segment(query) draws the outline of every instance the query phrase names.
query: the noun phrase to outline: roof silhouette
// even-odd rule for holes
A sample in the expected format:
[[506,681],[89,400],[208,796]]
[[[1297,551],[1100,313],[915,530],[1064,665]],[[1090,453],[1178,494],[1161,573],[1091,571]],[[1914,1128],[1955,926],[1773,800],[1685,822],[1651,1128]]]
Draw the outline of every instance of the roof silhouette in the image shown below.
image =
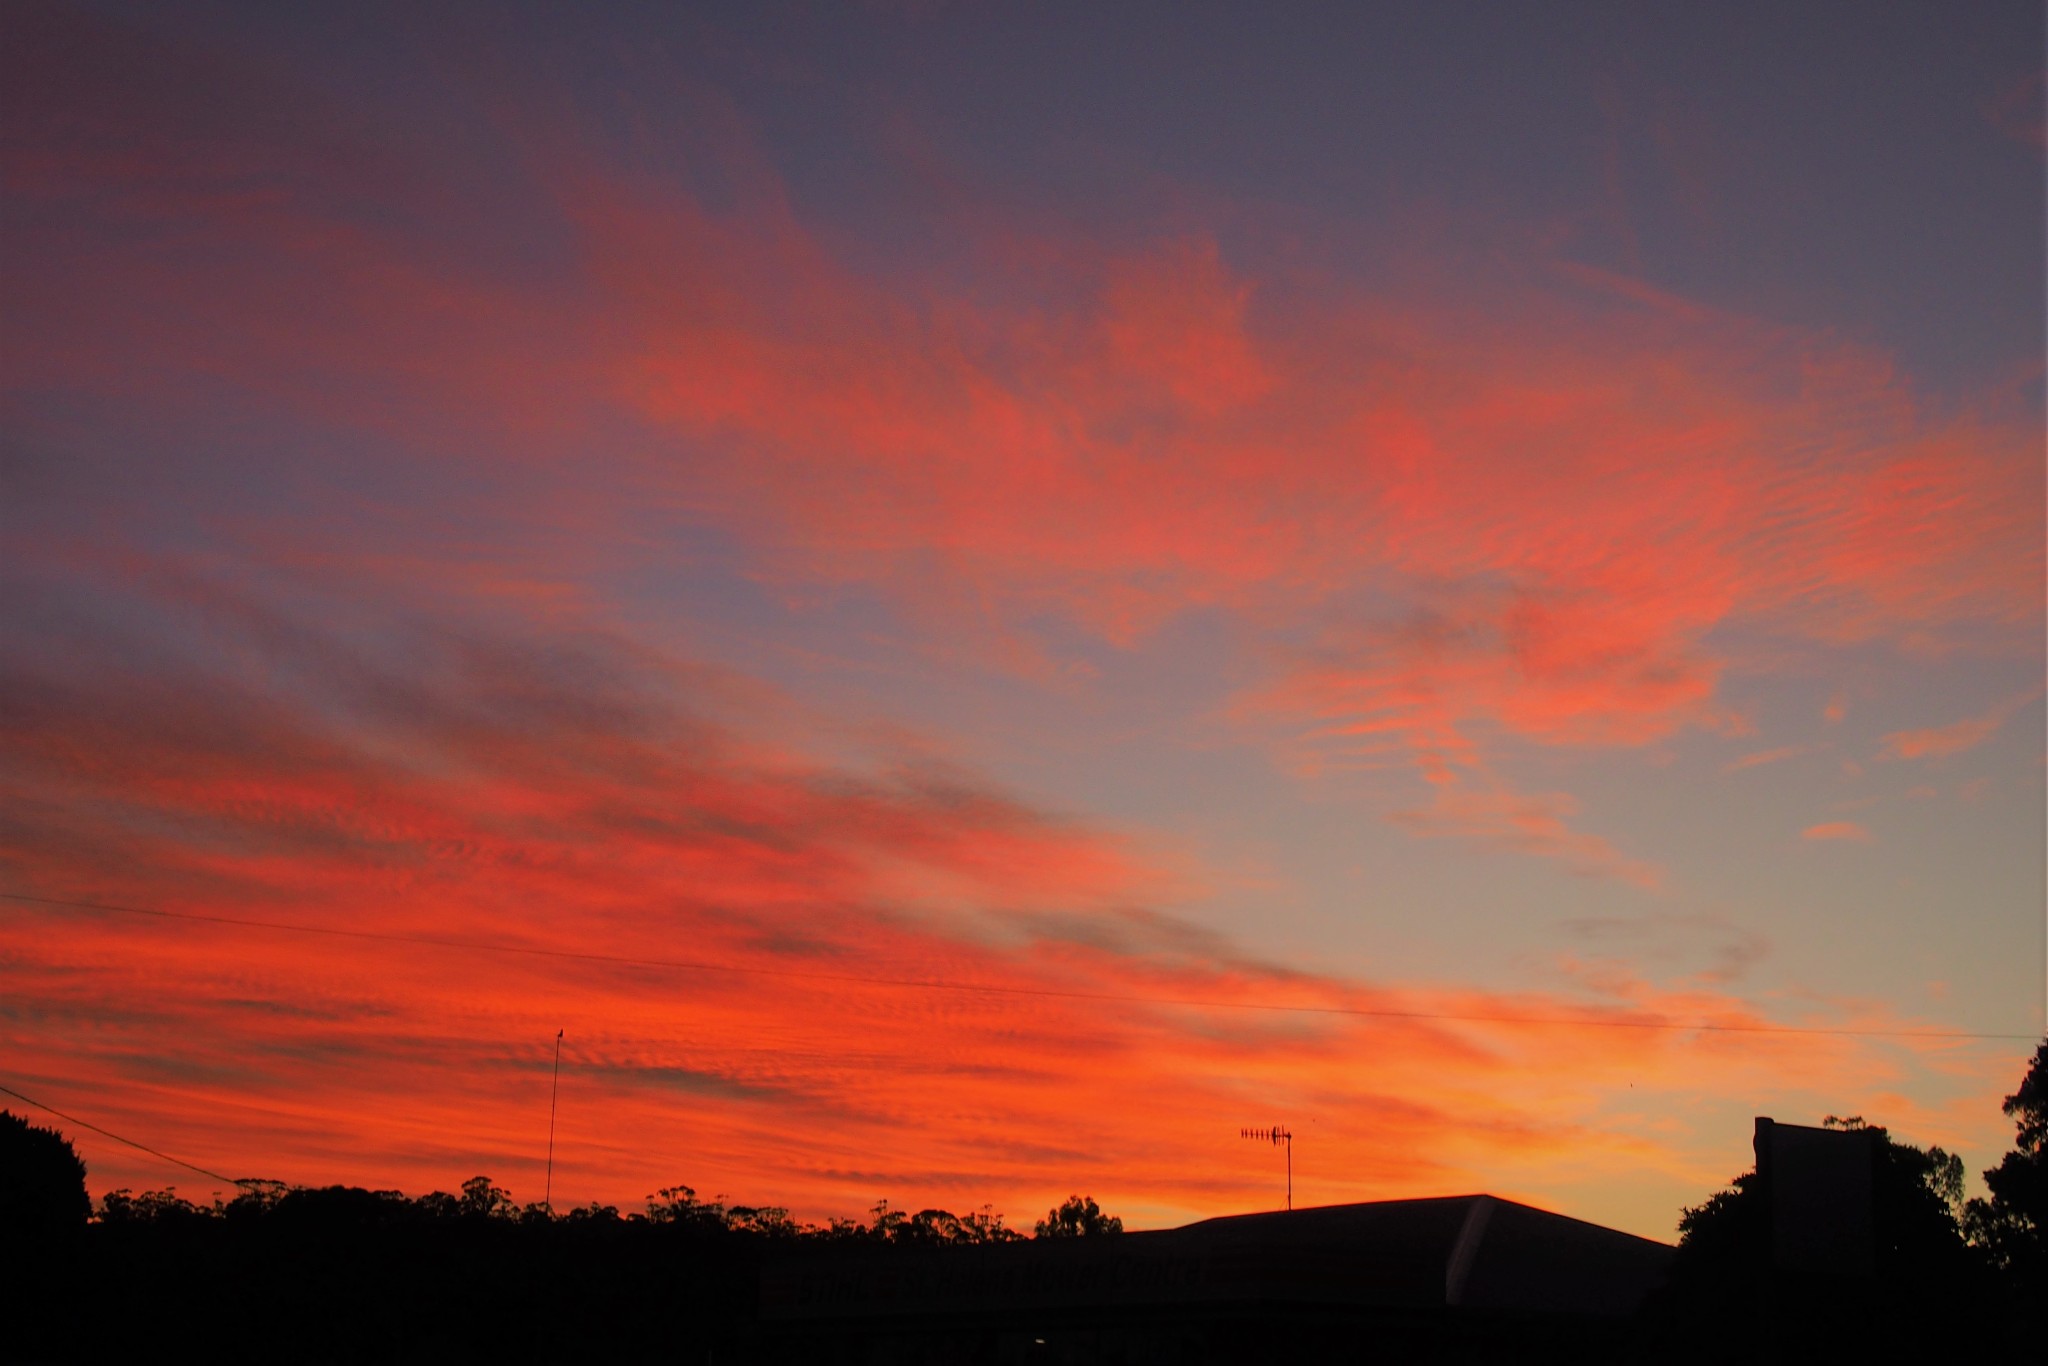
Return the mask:
[[843,1255],[798,1258],[764,1269],[763,1308],[768,1317],[804,1319],[983,1312],[1021,1309],[1215,1304],[1486,1311],[1604,1317],[1630,1314],[1663,1278],[1674,1247],[1490,1195],[1477,1194],[1244,1214],[1207,1219],[1179,1228],[1102,1237],[945,1249],[917,1260],[849,1248]]

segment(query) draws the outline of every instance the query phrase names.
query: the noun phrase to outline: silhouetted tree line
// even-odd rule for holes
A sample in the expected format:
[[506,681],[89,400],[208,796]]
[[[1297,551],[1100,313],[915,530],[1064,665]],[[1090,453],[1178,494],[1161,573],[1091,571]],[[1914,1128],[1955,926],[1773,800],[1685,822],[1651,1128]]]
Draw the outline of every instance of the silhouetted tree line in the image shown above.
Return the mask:
[[[84,1164],[63,1136],[0,1110],[0,1298],[9,1308],[0,1359],[50,1361],[131,1360],[186,1346],[214,1359],[359,1360],[592,1360],[652,1352],[688,1360],[717,1360],[755,1324],[760,1266],[767,1257],[829,1255],[842,1247],[929,1250],[1023,1240],[990,1206],[961,1215],[936,1207],[909,1212],[879,1201],[864,1220],[799,1221],[785,1209],[705,1200],[685,1184],[663,1188],[629,1213],[598,1203],[559,1211],[524,1203],[485,1176],[421,1196],[351,1187],[293,1187],[274,1181],[242,1181],[233,1197],[196,1203],[168,1189],[107,1191],[94,1211],[86,1192]],[[1042,1236],[1095,1235],[1122,1230],[1093,1200],[1075,1195],[1037,1224]]]
[[[643,1223],[696,1235],[750,1238],[772,1243],[803,1242],[933,1246],[980,1245],[1025,1240],[991,1205],[963,1215],[932,1207],[913,1213],[892,1207],[886,1198],[872,1207],[867,1222],[839,1217],[820,1224],[797,1221],[785,1207],[756,1207],[699,1199],[693,1187],[667,1187],[647,1197],[644,1210],[622,1213],[616,1206],[594,1203],[557,1212],[538,1202],[522,1206],[484,1175],[464,1182],[458,1195],[436,1192],[410,1199],[397,1190],[371,1191],[350,1187],[302,1188],[264,1180],[241,1180],[237,1196],[200,1205],[178,1196],[174,1187],[134,1194],[127,1187],[106,1192],[93,1219],[102,1226],[181,1226],[216,1220],[232,1222],[313,1217],[387,1226],[408,1226],[451,1220],[501,1220],[515,1225]],[[1122,1233],[1122,1219],[1104,1213],[1093,1199],[1076,1195],[1049,1211],[1029,1236],[1059,1238]],[[83,1193],[84,1166],[73,1153],[81,1203],[91,1208]],[[51,1130],[40,1132],[70,1153],[69,1144]],[[80,1223],[75,1206],[66,1206],[65,1218]],[[44,1225],[53,1228],[65,1220],[45,1214]]]
[[[199,1205],[168,1190],[108,1192],[93,1213],[81,1160],[62,1135],[0,1110],[0,1358],[55,1362],[146,1358],[177,1350],[214,1359],[506,1361],[610,1359],[628,1353],[700,1361],[747,1359],[765,1259],[836,1255],[924,1257],[1023,1238],[987,1207],[968,1214],[874,1206],[866,1220],[796,1221],[786,1209],[728,1204],[678,1184],[651,1194],[640,1211],[593,1204],[560,1212],[516,1201],[486,1177],[412,1199],[396,1192],[244,1181],[233,1198]],[[1917,1148],[1855,1118],[1828,1122],[1869,1134],[1874,1150],[1875,1273],[1868,1277],[1793,1275],[1772,1266],[1763,1193],[1753,1171],[1684,1213],[1671,1281],[1640,1314],[1628,1354],[1642,1360],[1946,1359],[1964,1354],[2038,1357],[2048,1323],[2048,1040],[2004,1110],[2017,1122],[2016,1148],[1986,1174],[1987,1197],[1964,1201],[1962,1162],[1939,1148]],[[1115,1235],[1122,1222],[1076,1194],[1034,1225],[1038,1239]]]

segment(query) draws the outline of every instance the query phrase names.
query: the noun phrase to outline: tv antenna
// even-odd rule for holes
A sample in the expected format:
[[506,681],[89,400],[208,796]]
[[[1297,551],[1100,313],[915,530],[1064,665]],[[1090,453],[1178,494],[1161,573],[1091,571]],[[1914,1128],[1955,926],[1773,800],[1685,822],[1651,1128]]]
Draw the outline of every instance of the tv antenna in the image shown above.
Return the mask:
[[1291,1146],[1292,1134],[1286,1127],[1274,1126],[1269,1128],[1241,1128],[1241,1138],[1268,1142],[1285,1148],[1287,1168],[1287,1209],[1291,1212]]
[[563,1031],[558,1029],[554,1056],[553,1079],[551,1090],[550,1121],[546,1169],[546,1180],[543,1204],[551,1215],[552,1154],[554,1143],[556,1108],[558,1096],[560,1055]]

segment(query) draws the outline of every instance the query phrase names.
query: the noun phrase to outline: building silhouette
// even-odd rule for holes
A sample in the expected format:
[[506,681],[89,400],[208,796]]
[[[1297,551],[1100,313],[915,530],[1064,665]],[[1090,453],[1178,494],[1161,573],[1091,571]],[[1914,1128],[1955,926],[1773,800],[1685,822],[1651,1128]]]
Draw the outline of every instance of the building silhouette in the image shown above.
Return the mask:
[[1326,1359],[1371,1345],[1384,1352],[1405,1345],[1435,1360],[1478,1359],[1511,1350],[1516,1360],[1573,1359],[1620,1340],[1629,1318],[1663,1279],[1674,1251],[1671,1246],[1489,1195],[1365,1203],[1214,1218],[1175,1229],[1103,1237],[933,1249],[923,1255],[862,1247],[795,1250],[762,1270],[760,1351],[764,1360],[848,1354],[846,1360],[1168,1360]]

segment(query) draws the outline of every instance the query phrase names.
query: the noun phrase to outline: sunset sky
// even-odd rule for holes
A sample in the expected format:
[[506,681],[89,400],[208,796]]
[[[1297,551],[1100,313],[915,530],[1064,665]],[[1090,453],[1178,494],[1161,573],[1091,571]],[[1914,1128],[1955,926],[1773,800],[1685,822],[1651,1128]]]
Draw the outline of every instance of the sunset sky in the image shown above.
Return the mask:
[[[1281,1157],[1240,1128],[1291,1126],[1297,1204],[1488,1191],[1656,1237],[1748,1162],[1751,1118],[1857,1113],[1986,1168],[2011,1142],[1999,1109],[2044,1029],[2043,17],[2040,5],[1014,5],[909,0],[861,5],[10,5],[0,25],[0,1071],[0,1084],[212,1172],[426,1192],[487,1172],[522,1202],[542,1197],[555,1031],[562,1042],[553,1203],[624,1206],[673,1183],[815,1219],[895,1206],[993,1207],[1022,1224],[1078,1191],[1142,1228],[1281,1203]],[[62,1122],[89,1162],[91,1190],[221,1184]]]

